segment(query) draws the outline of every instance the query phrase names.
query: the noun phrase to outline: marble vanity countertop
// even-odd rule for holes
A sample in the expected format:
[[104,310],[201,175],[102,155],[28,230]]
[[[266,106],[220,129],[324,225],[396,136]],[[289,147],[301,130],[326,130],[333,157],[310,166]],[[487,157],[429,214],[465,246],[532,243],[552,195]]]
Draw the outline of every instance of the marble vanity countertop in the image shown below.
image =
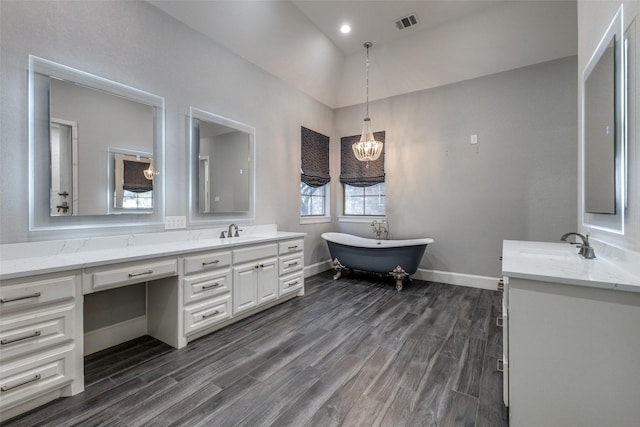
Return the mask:
[[286,239],[303,238],[306,233],[277,231],[274,227],[257,226],[251,227],[243,226],[244,231],[240,237],[219,239],[220,229],[190,230],[156,233],[134,234],[129,235],[93,238],[49,241],[0,245],[0,280],[4,280],[41,274],[61,272],[117,263],[188,254],[192,252],[227,249],[250,244],[264,243]]
[[574,245],[567,243],[519,241],[505,240],[503,244],[503,253],[502,270],[503,276],[532,280],[625,291],[632,292],[640,292],[640,275],[637,271],[629,270],[627,265],[612,257],[607,257],[596,252],[597,258],[590,260],[584,258],[578,254],[578,248]]

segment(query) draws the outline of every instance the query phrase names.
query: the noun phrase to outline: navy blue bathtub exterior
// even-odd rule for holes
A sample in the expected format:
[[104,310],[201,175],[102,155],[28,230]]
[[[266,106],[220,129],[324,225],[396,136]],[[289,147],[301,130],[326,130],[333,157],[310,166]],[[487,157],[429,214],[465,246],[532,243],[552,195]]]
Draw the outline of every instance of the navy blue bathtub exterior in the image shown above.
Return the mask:
[[329,241],[327,241],[332,260],[338,259],[343,266],[352,269],[386,274],[390,272],[399,265],[410,275],[414,274],[417,270],[428,244],[421,245],[397,247],[373,248],[367,248],[344,245]]

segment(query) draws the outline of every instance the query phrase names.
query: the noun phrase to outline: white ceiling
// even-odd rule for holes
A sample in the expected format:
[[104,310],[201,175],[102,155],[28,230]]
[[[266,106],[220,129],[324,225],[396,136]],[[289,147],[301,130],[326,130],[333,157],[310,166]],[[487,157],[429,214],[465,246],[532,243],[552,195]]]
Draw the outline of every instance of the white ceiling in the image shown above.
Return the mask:
[[[430,88],[577,54],[577,8],[575,0],[503,0],[495,1],[473,0],[410,1],[394,0],[208,0],[148,0],[155,6],[223,46],[332,108],[364,103],[365,86],[364,41],[375,43],[370,50],[370,99],[374,100]],[[395,20],[412,13],[417,13],[419,24],[401,31],[395,28]],[[349,23],[353,31],[347,35],[340,34],[339,28],[344,23]]]

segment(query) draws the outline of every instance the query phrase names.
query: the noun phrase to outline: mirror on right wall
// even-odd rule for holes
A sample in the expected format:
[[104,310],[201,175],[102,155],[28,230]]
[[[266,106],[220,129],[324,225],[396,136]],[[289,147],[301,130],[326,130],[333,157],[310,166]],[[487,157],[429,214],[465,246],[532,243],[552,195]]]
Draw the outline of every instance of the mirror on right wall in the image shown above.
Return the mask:
[[190,219],[191,223],[216,221],[225,222],[233,221],[244,222],[254,219],[254,189],[255,165],[254,161],[255,141],[255,131],[253,127],[241,123],[191,106],[190,111]]
[[624,235],[624,213],[626,206],[626,58],[621,7],[614,17],[587,64],[583,73],[582,138],[582,184],[583,222],[585,226]]

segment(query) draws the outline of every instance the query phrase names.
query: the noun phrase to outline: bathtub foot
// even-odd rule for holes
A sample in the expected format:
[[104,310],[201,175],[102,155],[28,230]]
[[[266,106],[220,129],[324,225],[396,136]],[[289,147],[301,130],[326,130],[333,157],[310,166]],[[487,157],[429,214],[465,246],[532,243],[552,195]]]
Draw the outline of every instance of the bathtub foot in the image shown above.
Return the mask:
[[389,273],[396,281],[396,287],[398,291],[402,291],[403,283],[404,279],[408,277],[409,275],[402,267],[398,265],[394,270]]
[[333,267],[335,271],[335,273],[333,277],[334,280],[337,280],[341,278],[341,273],[343,269],[346,269],[339,261],[336,257],[333,262]]

